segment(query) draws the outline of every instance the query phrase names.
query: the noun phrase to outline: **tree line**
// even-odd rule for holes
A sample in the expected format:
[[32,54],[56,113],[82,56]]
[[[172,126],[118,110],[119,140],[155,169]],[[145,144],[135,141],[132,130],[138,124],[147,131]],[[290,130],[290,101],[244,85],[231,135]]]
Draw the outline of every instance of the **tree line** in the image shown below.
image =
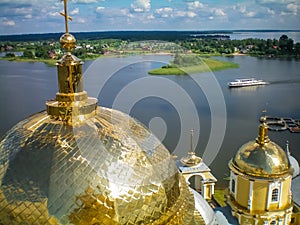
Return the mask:
[[294,40],[290,38],[286,35],[282,35],[279,40],[275,39],[266,39],[268,40],[260,39],[256,39],[252,38],[240,40],[228,40],[206,39],[193,39],[182,41],[180,44],[184,47],[191,50],[195,53],[204,54],[232,54],[237,52],[247,54],[254,56],[280,57],[291,57],[300,58],[300,43],[294,43]]
[[[207,55],[216,55],[225,54],[230,55],[236,53],[248,54],[252,56],[267,57],[279,57],[300,58],[300,43],[294,43],[294,40],[284,34],[278,39],[256,39],[252,38],[240,40],[231,40],[228,38],[220,37],[212,35],[210,36],[188,37],[178,39],[173,42],[187,50],[191,51],[196,54]],[[11,58],[15,56],[14,52],[19,51],[23,52],[23,58],[36,59],[59,59],[63,53],[58,42],[53,40],[49,40],[47,41],[38,41],[22,42],[4,41],[0,42],[0,51],[6,52],[6,57]],[[134,42],[132,40],[112,39],[99,39],[95,40],[81,40],[77,41],[77,47],[72,53],[81,59],[94,58],[104,54],[108,54],[115,51],[121,52],[124,47],[128,48],[129,44]],[[147,49],[153,49],[154,45]]]

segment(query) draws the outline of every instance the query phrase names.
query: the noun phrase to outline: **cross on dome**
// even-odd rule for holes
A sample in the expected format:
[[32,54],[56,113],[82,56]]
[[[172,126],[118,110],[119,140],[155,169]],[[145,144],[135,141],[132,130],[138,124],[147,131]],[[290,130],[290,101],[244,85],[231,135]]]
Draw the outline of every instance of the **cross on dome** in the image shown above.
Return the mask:
[[64,12],[60,12],[60,16],[61,14],[65,19],[65,25],[66,33],[70,33],[68,31],[68,20],[71,20],[72,22],[72,19],[69,15],[68,17],[67,6],[67,0],[63,0],[64,4]]

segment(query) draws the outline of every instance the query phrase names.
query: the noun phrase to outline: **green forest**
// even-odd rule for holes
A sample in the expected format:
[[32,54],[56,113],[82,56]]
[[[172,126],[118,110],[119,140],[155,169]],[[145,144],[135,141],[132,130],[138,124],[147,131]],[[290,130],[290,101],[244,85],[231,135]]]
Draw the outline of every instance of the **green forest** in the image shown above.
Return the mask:
[[[94,59],[101,56],[108,55],[144,54],[153,53],[177,53],[178,50],[193,53],[201,56],[224,55],[245,54],[258,57],[279,58],[300,58],[300,43],[296,43],[284,33],[279,39],[256,39],[252,38],[240,40],[231,40],[223,36],[188,37],[176,39],[172,38],[168,41],[147,41],[139,40],[136,36],[117,39],[108,38],[102,39],[81,39],[77,41],[76,47],[72,53],[83,60]],[[64,53],[57,40],[51,39],[50,40],[4,41],[0,41],[0,52],[4,52],[2,59],[25,61],[43,61],[50,64],[55,64],[56,60],[60,58]],[[16,52],[20,53],[17,56]]]

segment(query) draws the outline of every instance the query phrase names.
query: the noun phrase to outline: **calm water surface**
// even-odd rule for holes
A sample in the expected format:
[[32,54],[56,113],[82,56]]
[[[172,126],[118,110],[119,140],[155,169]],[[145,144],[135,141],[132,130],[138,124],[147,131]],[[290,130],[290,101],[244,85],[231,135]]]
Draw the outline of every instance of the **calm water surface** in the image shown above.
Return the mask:
[[[233,69],[189,76],[164,76],[164,78],[179,86],[169,96],[160,88],[156,95],[145,95],[147,85],[137,88],[130,88],[132,96],[140,96],[130,109],[130,114],[154,130],[157,135],[172,153],[175,149],[181,136],[185,136],[180,146],[187,146],[180,152],[176,152],[177,155],[184,155],[188,151],[189,145],[188,130],[181,133],[182,124],[180,124],[181,117],[185,117],[185,121],[194,129],[193,124],[197,126],[189,109],[190,105],[177,89],[189,96],[197,112],[200,123],[199,130],[199,143],[194,143],[198,155],[202,156],[205,151],[215,151],[206,148],[211,135],[212,121],[220,119],[226,121],[226,129],[224,139],[216,157],[210,166],[219,181],[220,186],[226,183],[222,179],[228,175],[227,163],[241,145],[248,141],[256,138],[261,111],[266,108],[270,115],[300,119],[300,61],[292,60],[273,60],[261,59],[245,56],[220,58],[222,60],[236,62],[241,66],[237,69]],[[57,90],[57,76],[55,67],[49,67],[42,63],[28,63],[0,61],[0,100],[1,104],[0,117],[0,136],[4,135],[6,131],[19,121],[34,113],[45,109],[45,101],[54,98]],[[163,64],[162,60],[153,60],[128,65],[115,71],[105,83],[98,93],[99,105],[111,107],[120,93],[136,81],[150,76],[146,73],[151,69],[159,67]],[[300,133],[293,134],[288,131],[281,132],[269,132],[270,139],[285,147],[285,141],[289,139],[291,152],[300,162]],[[248,88],[229,89],[226,83],[237,78],[248,78],[250,77],[261,78],[271,83],[264,86]],[[215,86],[209,87],[210,83],[205,83],[205,79],[209,76],[214,76],[223,96],[218,95],[212,100],[207,98],[207,92],[215,93]],[[212,116],[212,106],[224,98],[226,114],[224,118],[217,118],[218,114]],[[191,77],[200,75],[203,80],[203,88],[199,87]],[[90,61],[84,64],[84,72],[95,63]],[[88,93],[91,80],[87,76],[85,80]],[[114,63],[113,59],[105,59],[107,64],[113,67]],[[171,104],[168,99],[174,97],[179,104]],[[122,110],[122,104],[118,104],[116,108]],[[97,77],[101,76],[102,71],[98,71]],[[129,101],[133,98],[128,96]],[[129,103],[125,101],[124,105]]]

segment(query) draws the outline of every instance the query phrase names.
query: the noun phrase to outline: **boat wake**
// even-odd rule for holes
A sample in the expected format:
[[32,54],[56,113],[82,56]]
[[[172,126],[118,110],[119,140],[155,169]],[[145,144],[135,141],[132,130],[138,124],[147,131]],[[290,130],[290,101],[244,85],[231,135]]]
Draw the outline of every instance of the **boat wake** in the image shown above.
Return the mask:
[[281,80],[273,81],[269,81],[269,84],[283,84],[296,83],[300,83],[300,78],[296,78],[296,79]]

